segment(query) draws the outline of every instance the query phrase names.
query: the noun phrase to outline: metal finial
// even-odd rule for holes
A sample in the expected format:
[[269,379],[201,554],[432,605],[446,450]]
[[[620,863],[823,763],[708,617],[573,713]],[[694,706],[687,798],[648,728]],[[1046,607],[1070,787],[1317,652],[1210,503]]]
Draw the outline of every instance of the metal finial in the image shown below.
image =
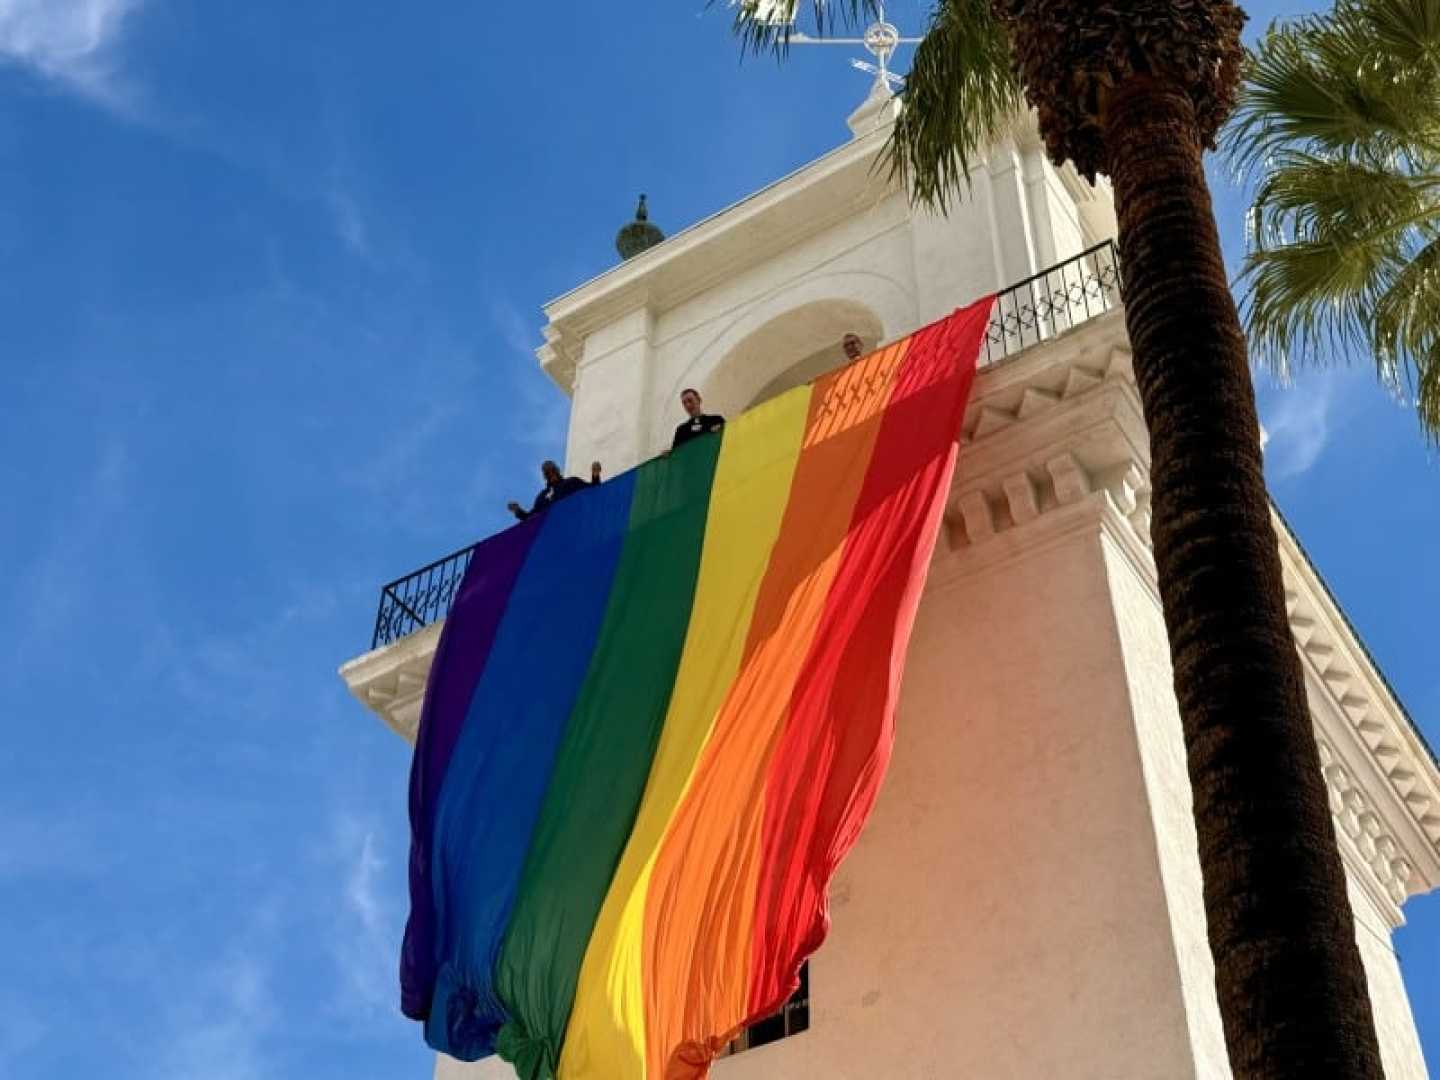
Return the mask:
[[616,237],[616,249],[623,259],[628,259],[654,246],[664,240],[664,233],[648,219],[646,195],[642,193],[639,197],[634,219],[620,229]]

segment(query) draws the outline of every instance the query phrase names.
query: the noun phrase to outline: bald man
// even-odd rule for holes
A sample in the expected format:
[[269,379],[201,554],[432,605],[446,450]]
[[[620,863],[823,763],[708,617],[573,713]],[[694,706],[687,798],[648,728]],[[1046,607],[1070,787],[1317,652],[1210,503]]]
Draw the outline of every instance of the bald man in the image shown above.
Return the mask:
[[555,503],[589,486],[601,483],[601,466],[598,461],[592,463],[589,484],[577,477],[564,477],[555,461],[547,460],[541,463],[541,470],[545,485],[535,499],[531,509],[527,511],[516,502],[507,503],[507,507],[518,520],[523,521],[535,514],[545,510]]

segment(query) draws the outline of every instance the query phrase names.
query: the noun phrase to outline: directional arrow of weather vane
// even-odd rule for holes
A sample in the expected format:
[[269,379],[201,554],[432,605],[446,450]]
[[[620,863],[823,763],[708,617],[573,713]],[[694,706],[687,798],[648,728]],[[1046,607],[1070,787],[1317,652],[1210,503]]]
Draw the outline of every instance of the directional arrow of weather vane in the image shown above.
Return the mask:
[[[819,38],[797,31],[790,34],[787,43],[803,45],[862,45],[875,59],[875,63],[851,58],[851,66],[874,76],[877,83],[884,83],[890,91],[897,90],[903,83],[904,79],[889,70],[888,63],[898,45],[919,43],[923,38],[901,36],[896,26],[886,20],[883,3],[878,9],[878,19],[865,28],[862,37],[829,37]],[[765,20],[763,0],[757,7],[754,17]]]

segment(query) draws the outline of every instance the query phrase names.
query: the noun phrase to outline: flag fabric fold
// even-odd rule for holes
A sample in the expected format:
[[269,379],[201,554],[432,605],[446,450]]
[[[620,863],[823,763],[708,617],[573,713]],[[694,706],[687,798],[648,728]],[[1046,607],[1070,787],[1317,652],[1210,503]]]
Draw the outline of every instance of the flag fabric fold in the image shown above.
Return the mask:
[[900,670],[955,462],[957,437],[991,307],[989,298],[731,420],[720,435],[695,440],[478,545],[441,636],[426,692],[411,779],[411,910],[401,954],[401,1009],[424,1024],[429,1045],[466,1061],[498,1052],[527,1080],[650,1080],[705,1076],[716,1053],[746,1025],[776,1011],[796,988],[799,967],[828,930],[825,889],[872,807],[889,758]]

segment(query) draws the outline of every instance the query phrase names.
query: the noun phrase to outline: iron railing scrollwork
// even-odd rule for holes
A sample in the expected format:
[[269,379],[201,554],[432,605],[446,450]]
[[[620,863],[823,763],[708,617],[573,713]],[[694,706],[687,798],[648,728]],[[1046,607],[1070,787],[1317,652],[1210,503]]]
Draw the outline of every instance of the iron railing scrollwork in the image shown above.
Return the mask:
[[386,585],[382,589],[372,642],[372,650],[391,643],[445,617],[453,604],[456,592],[468,566],[474,549],[473,544],[454,552]]
[[1064,262],[1040,272],[998,293],[986,337],[986,363],[992,363],[1046,340],[1117,307],[1120,300],[1120,276],[1117,250],[1113,241],[1105,241]]

